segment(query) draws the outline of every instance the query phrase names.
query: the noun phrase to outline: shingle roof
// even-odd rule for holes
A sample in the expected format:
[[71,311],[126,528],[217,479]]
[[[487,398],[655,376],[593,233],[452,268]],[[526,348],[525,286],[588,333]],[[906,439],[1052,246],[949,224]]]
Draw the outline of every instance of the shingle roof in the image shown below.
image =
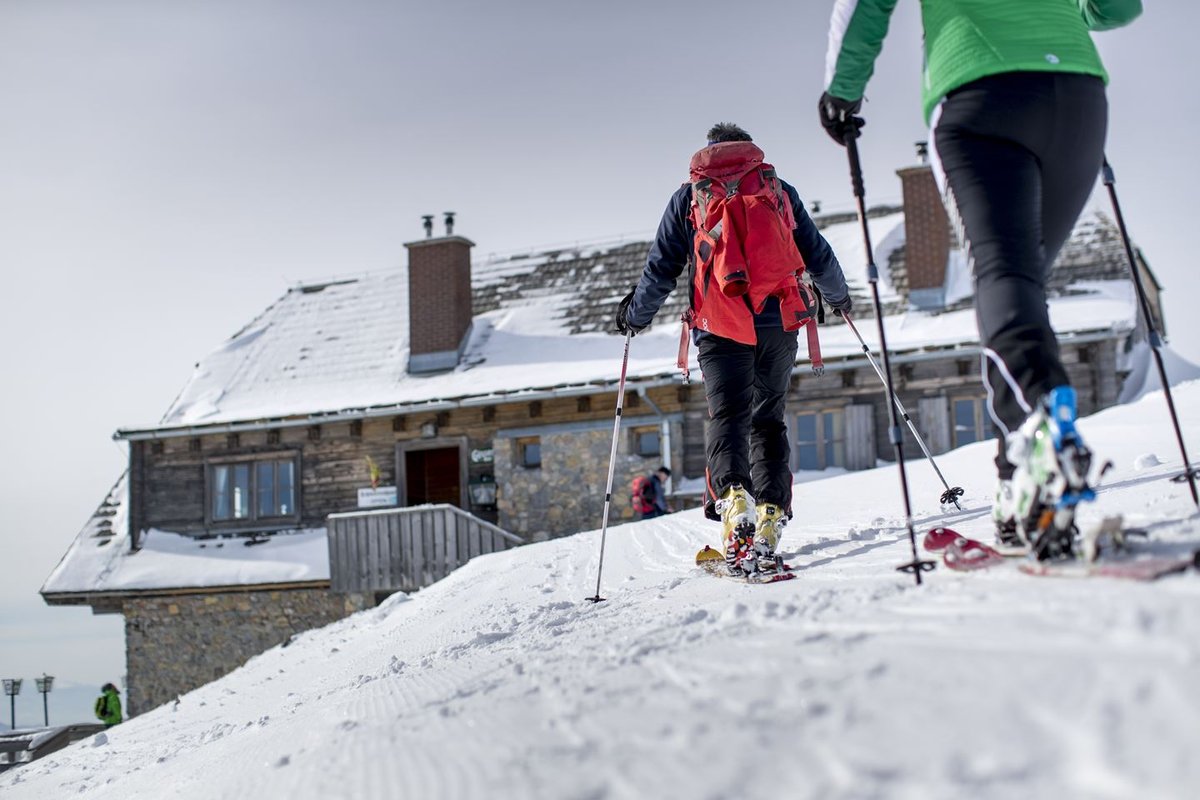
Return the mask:
[[[649,242],[626,241],[481,259],[473,264],[474,327],[462,364],[452,372],[423,376],[408,375],[407,268],[293,287],[252,322],[199,363],[191,379],[158,425],[143,430],[161,430],[381,408],[613,383],[620,357],[620,338],[609,335],[613,308],[641,273]],[[1051,285],[1058,288],[1084,280],[1122,277],[1119,243],[1108,220],[1094,215],[1083,218],[1063,253]],[[679,286],[659,314],[652,332],[639,336],[630,362],[630,379],[668,378],[673,374],[679,317],[688,296]],[[903,212],[889,208],[873,211],[869,223],[881,273],[880,289],[889,314],[904,312]],[[865,301],[867,285],[861,232],[856,219],[842,215],[817,220],[841,261],[855,296]],[[974,340],[973,326],[939,325],[940,347],[951,329],[963,344]],[[870,315],[866,302],[858,306],[861,318]],[[827,358],[837,352],[826,345]]]

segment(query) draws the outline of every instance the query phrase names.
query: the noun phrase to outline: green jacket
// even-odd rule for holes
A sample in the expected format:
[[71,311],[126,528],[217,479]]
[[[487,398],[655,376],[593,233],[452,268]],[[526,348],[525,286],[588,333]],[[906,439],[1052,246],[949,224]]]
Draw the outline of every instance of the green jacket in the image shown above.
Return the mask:
[[122,722],[122,711],[121,702],[118,693],[114,690],[103,691],[101,696],[95,702],[95,716],[107,725],[114,725]]
[[[921,0],[924,40],[923,109],[927,123],[935,107],[949,91],[988,75],[1020,71],[1042,71],[1082,73],[1108,78],[1088,31],[1113,29],[1129,23],[1142,12],[1141,0]],[[826,92],[844,100],[860,100],[871,76],[897,0],[838,0],[832,14],[826,70]]]

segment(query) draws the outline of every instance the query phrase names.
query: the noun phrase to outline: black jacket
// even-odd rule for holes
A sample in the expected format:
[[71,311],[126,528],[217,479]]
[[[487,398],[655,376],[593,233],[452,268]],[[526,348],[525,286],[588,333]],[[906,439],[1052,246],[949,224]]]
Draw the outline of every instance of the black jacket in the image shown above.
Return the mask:
[[[627,319],[637,328],[648,326],[668,295],[676,286],[678,277],[686,271],[695,233],[689,217],[692,191],[690,184],[684,184],[671,198],[661,220],[643,272],[628,311]],[[841,266],[828,243],[820,233],[806,211],[795,188],[786,182],[782,183],[791,203],[796,223],[794,234],[796,245],[806,264],[806,270],[823,296],[833,303],[842,302],[849,292]],[[771,296],[762,312],[755,316],[755,327],[782,327],[782,322],[777,299]]]

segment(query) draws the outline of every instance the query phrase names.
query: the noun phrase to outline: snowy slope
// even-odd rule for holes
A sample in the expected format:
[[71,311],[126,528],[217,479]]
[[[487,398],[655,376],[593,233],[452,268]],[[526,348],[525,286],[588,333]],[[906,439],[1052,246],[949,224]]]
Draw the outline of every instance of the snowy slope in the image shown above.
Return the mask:
[[[796,581],[747,587],[701,575],[688,562],[716,528],[692,511],[609,530],[602,605],[582,602],[594,589],[598,535],[594,532],[483,557],[410,599],[401,597],[254,658],[245,668],[98,737],[0,777],[4,799],[85,796],[89,798],[632,798],[636,797],[963,798],[1191,798],[1200,777],[1200,574],[1175,576],[1153,583],[1029,578],[1008,567],[972,576],[937,570],[920,589],[892,568],[909,555],[901,527],[895,469],[887,468],[797,486],[800,513],[781,545],[801,571]],[[1117,464],[1089,517],[1118,511],[1153,530],[1157,551],[1181,552],[1200,543],[1200,525],[1184,486],[1162,480],[1181,466],[1158,393],[1130,406],[1111,409],[1080,425],[1095,448]],[[944,473],[967,488],[965,511],[945,520],[966,533],[987,535],[991,445],[984,443],[940,457]],[[939,485],[926,463],[911,463],[915,515],[922,530],[937,521]],[[1190,444],[1200,449],[1200,381],[1176,389]]]

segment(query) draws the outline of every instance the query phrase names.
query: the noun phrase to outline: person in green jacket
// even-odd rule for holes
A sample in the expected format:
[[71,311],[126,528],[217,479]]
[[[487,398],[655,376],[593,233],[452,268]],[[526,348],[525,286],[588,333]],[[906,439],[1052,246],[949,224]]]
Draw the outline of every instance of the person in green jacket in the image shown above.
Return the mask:
[[[1074,506],[1095,496],[1088,482],[1093,457],[1075,428],[1076,402],[1049,319],[1045,280],[1088,198],[1102,165],[1107,119],[1105,87],[1108,78],[1089,33],[1123,26],[1141,13],[1141,0],[920,0],[924,37],[923,111],[932,128],[934,167],[950,217],[958,229],[974,270],[984,378],[991,415],[1002,435],[997,460],[999,480],[993,512],[998,540],[1005,544],[1025,544],[1040,559],[1072,557]],[[821,123],[839,145],[861,134],[861,102],[897,0],[838,0],[832,13],[824,92],[817,104]]]
[[95,714],[107,727],[111,727],[122,722],[122,708],[118,690],[112,683],[106,683],[102,688],[102,693],[95,703]]

